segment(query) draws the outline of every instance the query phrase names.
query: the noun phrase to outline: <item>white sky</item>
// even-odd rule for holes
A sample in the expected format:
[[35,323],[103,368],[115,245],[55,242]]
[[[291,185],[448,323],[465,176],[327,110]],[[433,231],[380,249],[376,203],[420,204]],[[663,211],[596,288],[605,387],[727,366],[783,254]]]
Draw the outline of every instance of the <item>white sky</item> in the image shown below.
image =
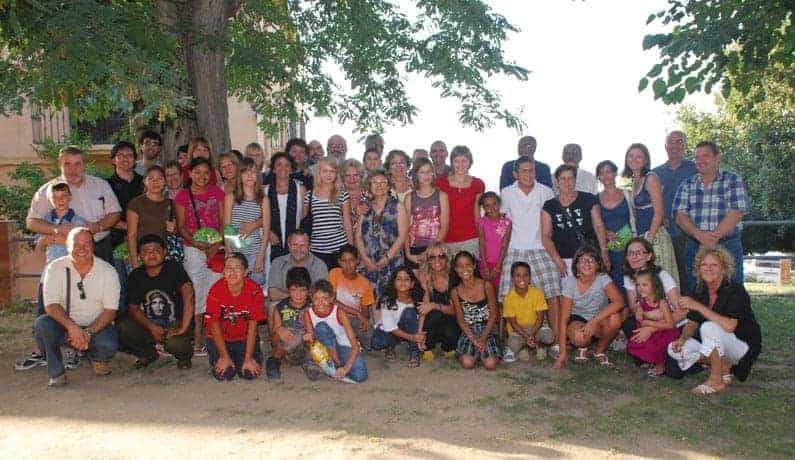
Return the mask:
[[[548,163],[553,170],[559,164],[563,145],[573,142],[582,145],[584,158],[581,166],[593,172],[595,165],[603,159],[612,159],[621,169],[625,150],[632,142],[643,142],[650,148],[653,165],[665,162],[664,139],[667,132],[675,127],[675,108],[654,100],[651,92],[637,93],[638,81],[656,61],[657,53],[642,51],[642,37],[654,30],[645,24],[648,15],[665,7],[665,0],[642,1],[632,0],[548,0],[542,1],[500,0],[491,2],[495,10],[520,29],[520,33],[510,35],[504,46],[506,57],[531,71],[528,81],[519,82],[502,78],[495,83],[509,109],[524,108],[522,117],[527,125],[524,134],[534,135],[538,141],[536,159]],[[482,132],[460,126],[456,113],[457,101],[441,99],[436,91],[419,78],[408,81],[409,96],[421,110],[411,126],[388,126],[383,134],[386,144],[385,151],[396,148],[410,152],[419,147],[427,149],[432,141],[438,139],[445,141],[449,149],[458,144],[468,145],[475,158],[471,173],[485,181],[488,189],[497,190],[501,164],[517,156],[516,145],[520,135],[500,125]],[[307,140],[318,139],[324,144],[330,135],[338,132],[348,139],[348,156],[360,159],[364,149],[352,125],[342,126],[325,118],[314,118],[306,125]],[[703,107],[710,106],[711,96],[685,100]]]

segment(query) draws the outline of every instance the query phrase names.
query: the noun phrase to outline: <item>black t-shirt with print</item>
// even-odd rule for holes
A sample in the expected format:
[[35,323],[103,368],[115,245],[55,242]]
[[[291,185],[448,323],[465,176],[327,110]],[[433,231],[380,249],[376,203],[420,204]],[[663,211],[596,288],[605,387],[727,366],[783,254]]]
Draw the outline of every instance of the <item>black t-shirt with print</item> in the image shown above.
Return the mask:
[[561,258],[572,258],[578,248],[584,244],[588,244],[598,248],[598,243],[591,218],[592,207],[598,204],[598,199],[595,195],[585,192],[578,192],[576,199],[569,206],[563,207],[557,197],[545,202],[543,209],[551,216],[552,224],[552,239]]
[[163,327],[182,321],[183,305],[180,289],[186,282],[190,282],[190,278],[181,265],[173,261],[165,261],[159,275],[155,277],[150,277],[142,266],[135,269],[128,277],[127,295],[128,305],[138,305],[149,320]]

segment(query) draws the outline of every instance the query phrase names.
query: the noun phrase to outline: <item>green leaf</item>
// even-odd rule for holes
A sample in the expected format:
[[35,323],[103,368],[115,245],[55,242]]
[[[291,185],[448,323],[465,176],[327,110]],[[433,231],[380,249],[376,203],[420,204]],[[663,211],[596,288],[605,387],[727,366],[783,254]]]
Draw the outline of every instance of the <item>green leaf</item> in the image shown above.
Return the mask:
[[646,89],[647,85],[648,86],[649,79],[645,77],[639,81],[638,92],[641,92]]
[[668,88],[666,82],[661,78],[659,78],[654,81],[652,86],[654,94],[655,99],[660,98],[665,95]]
[[659,76],[662,71],[663,67],[662,63],[657,63],[659,64],[656,64],[651,68],[647,74],[647,77],[652,78]]
[[688,93],[692,93],[696,91],[699,87],[699,83],[698,78],[694,77],[689,77],[685,80],[684,84],[686,89]]

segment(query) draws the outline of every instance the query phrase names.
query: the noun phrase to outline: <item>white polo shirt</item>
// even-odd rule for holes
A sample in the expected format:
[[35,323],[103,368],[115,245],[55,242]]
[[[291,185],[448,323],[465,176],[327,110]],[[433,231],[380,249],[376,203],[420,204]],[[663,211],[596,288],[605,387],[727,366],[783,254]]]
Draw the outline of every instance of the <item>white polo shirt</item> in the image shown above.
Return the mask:
[[[97,222],[110,213],[121,213],[121,208],[117,198],[107,180],[86,174],[80,187],[69,185],[72,197],[70,206],[77,214],[88,222]],[[53,209],[50,199],[52,186],[58,183],[66,183],[66,179],[62,175],[42,185],[33,196],[27,217],[30,218],[45,219],[48,213]],[[94,235],[94,240],[99,241],[109,234],[107,230]]]
[[536,181],[529,194],[525,194],[519,187],[518,180],[511,185],[502,189],[501,194],[502,205],[501,209],[512,221],[512,230],[509,248],[521,250],[538,250],[543,249],[541,238],[541,214],[544,203],[548,200],[554,198],[554,193],[552,189]]
[[[43,280],[43,297],[44,305],[59,304],[66,310],[66,268],[70,268],[71,294],[70,292],[71,303],[69,316],[78,325],[82,327],[88,326],[105,310],[118,310],[120,287],[118,276],[114,267],[97,257],[94,257],[92,268],[83,279],[72,264],[71,256],[67,255],[51,262],[45,269]],[[81,292],[78,286],[78,282],[82,282],[85,299],[81,299]]]

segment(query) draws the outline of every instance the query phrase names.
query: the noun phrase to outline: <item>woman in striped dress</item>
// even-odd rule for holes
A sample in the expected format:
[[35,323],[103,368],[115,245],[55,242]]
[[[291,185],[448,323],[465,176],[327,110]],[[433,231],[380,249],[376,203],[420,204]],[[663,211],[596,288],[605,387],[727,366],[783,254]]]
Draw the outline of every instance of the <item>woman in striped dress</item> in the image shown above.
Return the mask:
[[268,242],[263,242],[263,228],[270,229],[270,210],[269,201],[265,200],[259,177],[259,172],[255,162],[249,158],[244,158],[240,164],[240,172],[237,177],[234,184],[225,195],[224,217],[223,224],[238,227],[241,247],[231,247],[227,240],[226,249],[228,255],[234,251],[242,253],[247,258],[251,279],[263,286],[265,285],[264,259]]
[[329,270],[338,266],[338,257],[340,248],[346,244],[353,244],[353,236],[351,218],[350,199],[348,193],[340,187],[338,179],[338,167],[335,161],[323,157],[317,164],[317,171],[313,190],[307,193],[304,199],[303,216],[311,215],[312,225],[310,248],[313,254],[325,262]]

